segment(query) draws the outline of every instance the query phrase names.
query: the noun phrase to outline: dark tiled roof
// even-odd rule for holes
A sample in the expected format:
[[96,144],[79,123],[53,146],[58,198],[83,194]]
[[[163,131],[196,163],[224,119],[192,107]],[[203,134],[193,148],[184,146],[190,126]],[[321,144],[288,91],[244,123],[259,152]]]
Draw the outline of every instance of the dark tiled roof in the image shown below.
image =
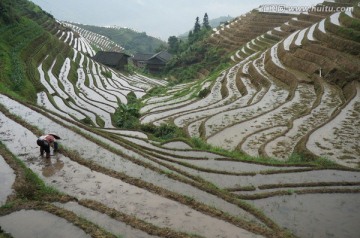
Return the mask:
[[139,54],[135,54],[132,58],[133,60],[138,61],[146,61],[152,57],[154,55],[152,54],[143,54],[137,53]]
[[152,56],[149,60],[156,58],[166,63],[167,62],[172,58],[172,55],[166,51],[162,51]]
[[110,52],[100,51],[92,58],[96,61],[106,65],[111,65],[115,66],[119,64],[120,60],[122,60],[124,56],[125,57],[127,58],[130,57],[130,56],[124,53],[114,52]]

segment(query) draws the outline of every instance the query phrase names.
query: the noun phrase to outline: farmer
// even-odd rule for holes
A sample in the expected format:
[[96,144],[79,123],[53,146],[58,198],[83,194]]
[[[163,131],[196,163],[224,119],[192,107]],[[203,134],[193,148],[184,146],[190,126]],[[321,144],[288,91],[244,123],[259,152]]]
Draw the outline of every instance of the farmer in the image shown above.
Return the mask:
[[45,150],[46,154],[46,158],[50,158],[50,146],[54,148],[54,154],[58,149],[58,143],[56,142],[56,138],[51,134],[41,135],[37,140],[37,145],[41,146],[40,147],[40,155],[43,156]]

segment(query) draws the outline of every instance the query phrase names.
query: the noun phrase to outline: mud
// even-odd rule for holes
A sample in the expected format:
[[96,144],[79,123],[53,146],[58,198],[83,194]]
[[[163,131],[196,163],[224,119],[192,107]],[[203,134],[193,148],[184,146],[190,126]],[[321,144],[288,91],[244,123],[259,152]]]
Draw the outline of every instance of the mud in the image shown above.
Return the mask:
[[13,237],[20,238],[25,238],[34,237],[45,238],[49,237],[56,238],[66,238],[70,237],[79,238],[91,238],[91,236],[87,234],[82,230],[72,224],[68,222],[64,219],[43,211],[27,210],[21,210],[5,216],[0,217],[0,226],[5,232],[10,233]]

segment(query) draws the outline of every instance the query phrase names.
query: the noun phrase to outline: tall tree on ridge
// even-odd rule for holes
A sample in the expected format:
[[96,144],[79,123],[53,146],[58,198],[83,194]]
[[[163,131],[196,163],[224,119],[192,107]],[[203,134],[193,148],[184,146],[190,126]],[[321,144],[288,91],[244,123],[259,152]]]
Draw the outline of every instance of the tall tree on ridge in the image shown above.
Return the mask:
[[199,22],[199,17],[196,17],[196,21],[194,27],[193,33],[196,34],[199,32],[200,32],[201,28],[201,26]]
[[206,12],[203,18],[203,28],[207,30],[210,29],[211,29],[211,27],[209,23],[209,20],[208,15]]

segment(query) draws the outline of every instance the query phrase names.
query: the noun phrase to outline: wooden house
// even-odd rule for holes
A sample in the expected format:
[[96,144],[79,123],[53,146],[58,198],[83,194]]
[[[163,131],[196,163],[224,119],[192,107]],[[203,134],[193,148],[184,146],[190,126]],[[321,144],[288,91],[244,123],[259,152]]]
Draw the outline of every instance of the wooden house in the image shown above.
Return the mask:
[[125,53],[115,52],[100,51],[96,53],[96,55],[92,58],[96,61],[100,63],[115,69],[120,70],[124,70],[125,65],[127,65],[128,61],[129,55]]
[[149,70],[149,72],[154,73],[160,72],[164,67],[165,67],[166,63],[170,61],[172,57],[172,55],[166,51],[161,51],[161,52],[154,54],[138,54],[134,55],[131,59],[134,65],[141,68],[145,68]]

